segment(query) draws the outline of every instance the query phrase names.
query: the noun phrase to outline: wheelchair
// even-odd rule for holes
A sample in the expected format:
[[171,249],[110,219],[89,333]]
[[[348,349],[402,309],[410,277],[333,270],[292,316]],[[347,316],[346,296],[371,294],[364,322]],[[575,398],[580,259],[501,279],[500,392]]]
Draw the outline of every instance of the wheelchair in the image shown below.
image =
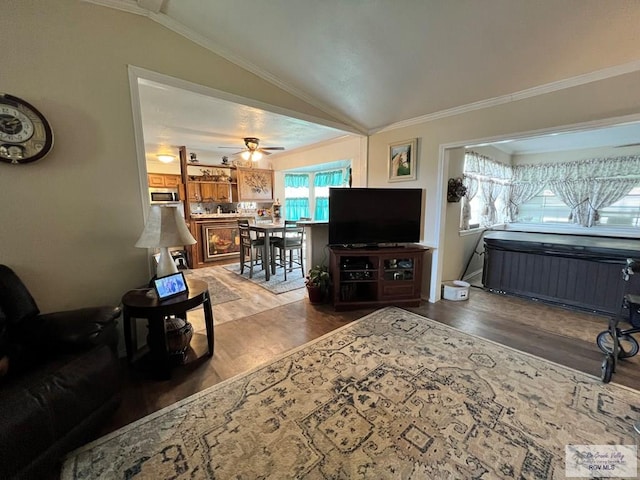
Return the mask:
[[[638,341],[632,335],[640,331],[640,295],[633,295],[628,293],[628,288],[630,276],[640,271],[640,260],[627,259],[626,264],[622,271],[623,279],[625,283],[625,292],[617,316],[610,319],[608,329],[598,334],[596,342],[600,350],[605,354],[601,367],[601,380],[605,383],[609,383],[616,368],[618,360],[632,357],[636,355],[640,349]],[[624,313],[627,308],[629,312],[629,318],[632,328],[626,329],[620,328],[620,321],[624,319]]]

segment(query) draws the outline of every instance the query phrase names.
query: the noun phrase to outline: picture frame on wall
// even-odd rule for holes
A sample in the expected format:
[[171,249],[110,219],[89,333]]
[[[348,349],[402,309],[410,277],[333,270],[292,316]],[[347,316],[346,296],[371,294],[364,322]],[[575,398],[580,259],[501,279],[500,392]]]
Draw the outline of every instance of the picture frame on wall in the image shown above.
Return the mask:
[[388,165],[389,169],[389,182],[409,181],[417,179],[417,138],[394,143],[389,145]]

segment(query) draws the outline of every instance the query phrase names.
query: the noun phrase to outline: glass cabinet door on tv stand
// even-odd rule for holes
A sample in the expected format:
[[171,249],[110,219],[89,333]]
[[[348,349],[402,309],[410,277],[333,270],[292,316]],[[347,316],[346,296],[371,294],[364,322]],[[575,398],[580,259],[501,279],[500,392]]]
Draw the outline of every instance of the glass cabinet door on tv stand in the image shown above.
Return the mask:
[[417,244],[399,247],[369,248],[357,248],[331,247],[331,263],[330,268],[333,285],[333,305],[338,310],[342,309],[389,305],[406,306],[419,306],[421,293],[423,257],[427,249]]

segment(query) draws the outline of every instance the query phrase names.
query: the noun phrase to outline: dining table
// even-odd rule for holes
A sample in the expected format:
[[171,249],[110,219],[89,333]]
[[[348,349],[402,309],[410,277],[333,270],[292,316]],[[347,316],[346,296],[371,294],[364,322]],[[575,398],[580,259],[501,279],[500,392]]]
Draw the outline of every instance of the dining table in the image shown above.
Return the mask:
[[[265,281],[269,281],[271,274],[275,275],[276,271],[275,259],[271,253],[271,237],[280,233],[284,234],[285,226],[283,222],[278,223],[256,223],[250,225],[250,230],[255,232],[264,236],[265,252],[264,254],[266,258],[263,260],[265,264]],[[268,268],[269,265],[272,268]]]

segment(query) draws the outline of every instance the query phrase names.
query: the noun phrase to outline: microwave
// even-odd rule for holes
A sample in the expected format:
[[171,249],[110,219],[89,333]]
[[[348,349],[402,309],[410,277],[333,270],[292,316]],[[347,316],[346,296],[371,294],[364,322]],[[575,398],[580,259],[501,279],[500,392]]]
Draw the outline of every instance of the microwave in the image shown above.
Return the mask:
[[175,203],[180,201],[180,198],[178,189],[170,188],[150,188],[149,191],[151,204],[162,204]]

